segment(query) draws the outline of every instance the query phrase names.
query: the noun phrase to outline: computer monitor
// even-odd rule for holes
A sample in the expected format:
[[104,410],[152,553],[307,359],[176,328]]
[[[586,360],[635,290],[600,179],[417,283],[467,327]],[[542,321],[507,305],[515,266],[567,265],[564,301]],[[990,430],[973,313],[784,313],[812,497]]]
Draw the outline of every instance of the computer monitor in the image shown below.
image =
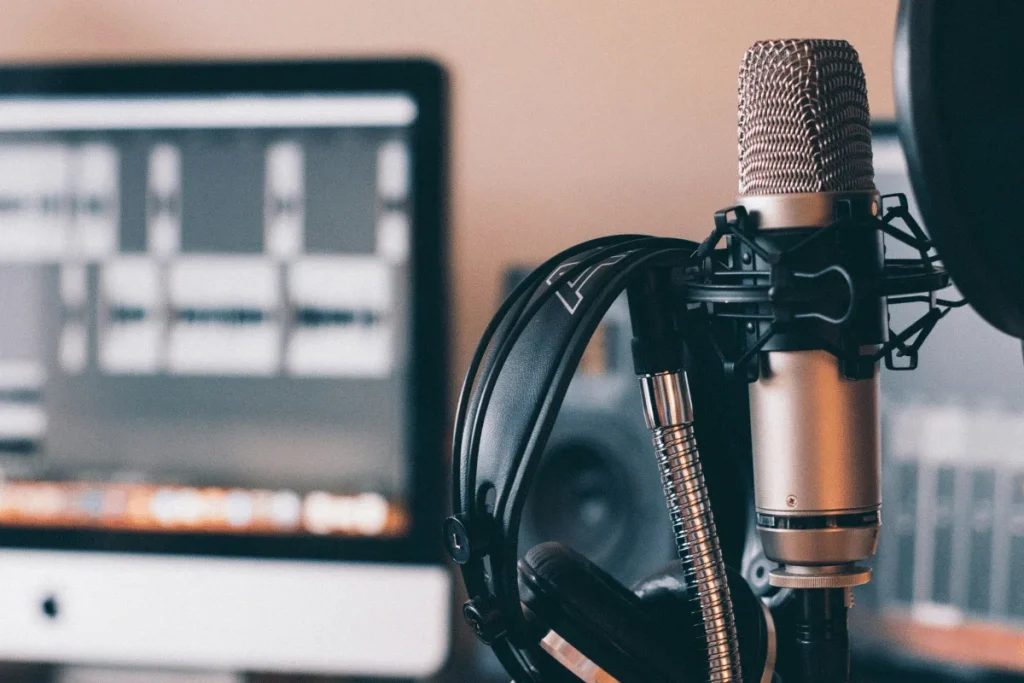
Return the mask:
[[445,87],[441,68],[424,60],[24,67],[0,69],[0,589],[0,659],[38,660],[413,677],[440,667],[449,642],[450,584],[437,543],[447,382],[444,303]]

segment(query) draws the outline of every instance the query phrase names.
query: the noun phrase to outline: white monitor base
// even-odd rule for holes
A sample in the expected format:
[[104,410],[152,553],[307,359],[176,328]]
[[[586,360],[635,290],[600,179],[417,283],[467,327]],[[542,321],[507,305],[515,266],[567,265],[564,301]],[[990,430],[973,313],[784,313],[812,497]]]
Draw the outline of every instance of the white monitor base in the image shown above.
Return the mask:
[[444,566],[265,560],[97,553],[3,550],[0,554],[0,660],[48,662],[81,665],[233,672],[241,671],[288,672],[395,678],[423,678],[435,673],[447,659],[451,632],[451,576]]
[[61,667],[55,674],[53,683],[244,683],[244,677],[235,674],[156,670],[136,670],[90,667]]

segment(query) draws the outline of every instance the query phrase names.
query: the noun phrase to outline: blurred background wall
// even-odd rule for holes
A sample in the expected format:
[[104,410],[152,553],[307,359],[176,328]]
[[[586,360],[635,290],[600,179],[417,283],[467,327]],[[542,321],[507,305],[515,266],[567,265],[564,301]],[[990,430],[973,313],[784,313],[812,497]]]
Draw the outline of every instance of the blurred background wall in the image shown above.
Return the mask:
[[448,66],[452,84],[451,225],[455,376],[459,375],[498,299],[500,274],[508,262],[534,262],[587,237],[619,231],[700,237],[710,230],[712,211],[730,204],[736,183],[736,71],[744,51],[754,40],[780,37],[832,37],[848,39],[859,51],[866,71],[873,115],[889,118],[893,113],[891,70],[892,42],[897,0],[842,1],[672,0],[625,2],[618,0],[433,0],[0,0],[0,62],[390,55],[430,55]]

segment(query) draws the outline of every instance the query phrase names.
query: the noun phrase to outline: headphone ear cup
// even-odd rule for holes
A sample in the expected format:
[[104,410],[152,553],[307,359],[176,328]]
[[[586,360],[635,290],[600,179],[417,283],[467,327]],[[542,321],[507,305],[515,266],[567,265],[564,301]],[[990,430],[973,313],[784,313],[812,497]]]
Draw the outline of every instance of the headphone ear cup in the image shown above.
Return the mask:
[[[643,604],[646,615],[660,625],[664,631],[676,633],[681,648],[692,642],[697,652],[703,653],[703,632],[699,625],[701,618],[691,599],[683,567],[676,562],[634,584],[633,590]],[[759,682],[770,658],[774,669],[774,625],[768,621],[771,617],[761,601],[741,574],[730,567],[726,567],[727,578],[737,631],[740,660],[744,681]],[[699,666],[706,672],[707,665],[702,656]],[[684,618],[692,614],[692,619]]]
[[531,549],[519,563],[519,582],[521,599],[529,612],[542,628],[552,630],[621,683],[635,683],[678,680],[681,672],[693,671],[692,662],[685,661],[686,650],[674,641],[675,630],[665,631],[662,623],[650,616],[640,598],[581,555],[559,543],[543,543]]

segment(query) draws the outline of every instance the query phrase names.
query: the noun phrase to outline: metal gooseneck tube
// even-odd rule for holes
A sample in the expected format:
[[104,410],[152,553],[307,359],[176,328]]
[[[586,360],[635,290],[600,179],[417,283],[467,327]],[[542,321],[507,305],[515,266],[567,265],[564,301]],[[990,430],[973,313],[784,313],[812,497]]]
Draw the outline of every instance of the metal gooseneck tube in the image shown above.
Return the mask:
[[694,431],[694,415],[686,373],[682,368],[682,345],[672,312],[674,308],[669,274],[664,270],[651,272],[627,289],[633,333],[634,366],[639,379],[646,423],[651,432],[674,530],[678,554],[685,572],[688,590],[700,614],[708,663],[708,679],[713,682],[741,683],[742,679],[737,632],[725,567],[697,449]]
[[710,681],[739,683],[742,679],[736,628],[724,563],[700,462],[694,432],[694,417],[686,375],[682,370],[641,376],[640,381],[645,417],[652,434],[667,502],[672,520],[679,556],[692,583],[693,594],[698,602],[703,623]]

